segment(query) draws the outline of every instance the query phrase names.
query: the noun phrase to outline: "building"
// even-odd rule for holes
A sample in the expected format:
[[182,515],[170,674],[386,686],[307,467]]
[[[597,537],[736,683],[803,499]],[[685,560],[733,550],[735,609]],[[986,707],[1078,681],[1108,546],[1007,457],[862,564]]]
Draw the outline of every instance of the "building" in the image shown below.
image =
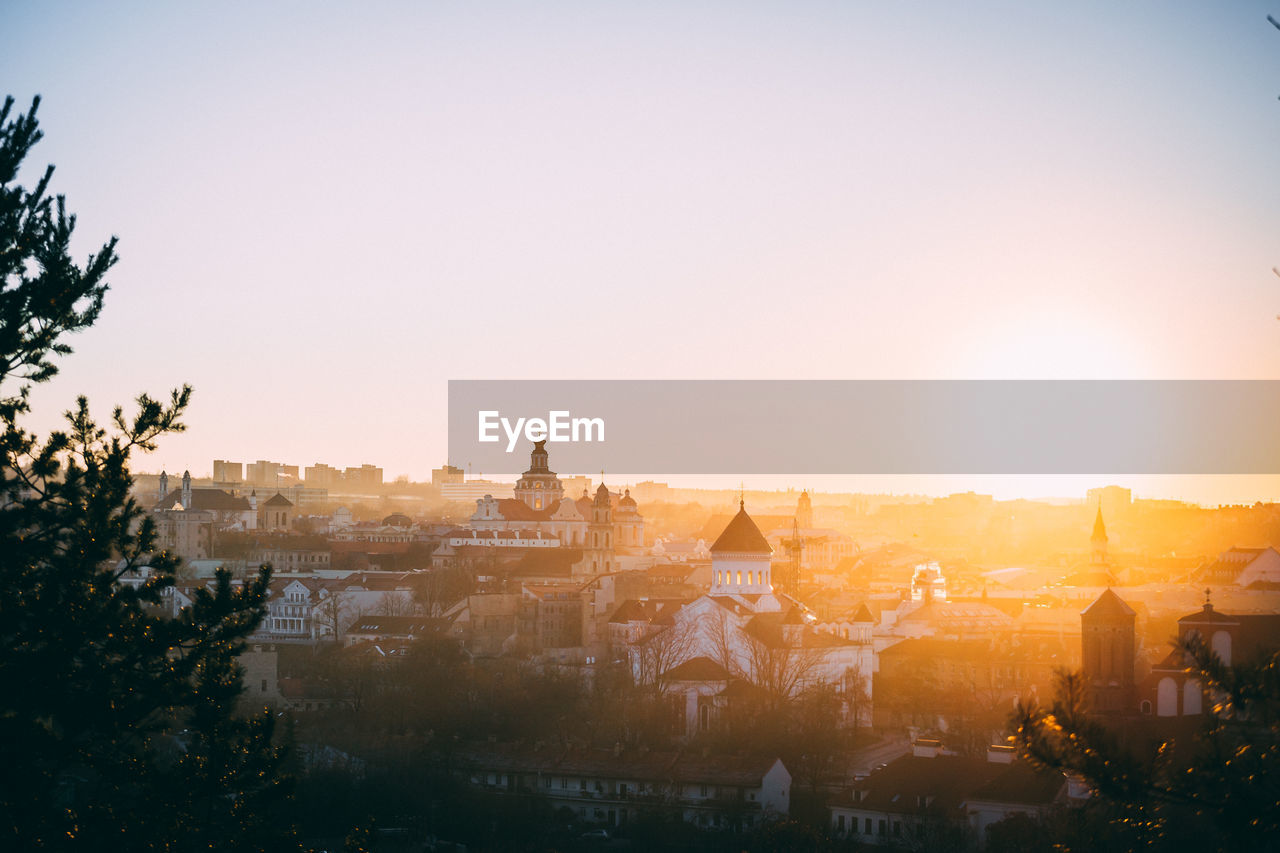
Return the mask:
[[212,480],[217,483],[233,484],[243,482],[243,463],[223,460],[214,460],[212,467]]
[[1104,714],[1132,713],[1135,698],[1136,612],[1112,590],[1108,588],[1081,613],[1082,649],[1082,669],[1089,695],[1089,704],[1092,712]]
[[1132,493],[1130,489],[1114,485],[1104,486],[1087,490],[1087,505],[1113,518],[1120,517],[1132,506]]
[[482,499],[496,498],[501,500],[504,496],[512,494],[513,486],[509,483],[501,483],[480,479],[463,482],[445,482],[440,485],[441,496],[444,501],[474,503]]
[[209,558],[212,554],[214,535],[221,530],[252,530],[257,528],[257,512],[253,501],[217,488],[193,488],[190,472],[184,472],[180,488],[170,491],[167,471],[160,474],[157,501],[150,510],[157,527],[158,543],[161,548],[189,561]]
[[[1214,609],[1206,589],[1206,599],[1202,609],[1178,619],[1178,637],[1184,639],[1197,633],[1225,665],[1252,663],[1280,648],[1280,614],[1225,614]],[[1140,692],[1139,712],[1162,717],[1192,716],[1204,713],[1208,700],[1203,686],[1187,672],[1188,662],[1182,652],[1175,648],[1160,662],[1154,665]]]
[[497,498],[489,494],[476,501],[476,509],[467,526],[476,531],[525,532],[558,539],[564,546],[583,550],[583,558],[576,574],[591,576],[618,570],[625,565],[619,556],[642,557],[645,549],[644,519],[628,489],[621,494],[613,493],[601,482],[593,498],[585,493],[576,498],[567,497],[558,475],[549,468],[545,441],[534,443],[529,468],[516,483],[512,498]]
[[270,532],[288,532],[291,528],[295,513],[294,504],[278,492],[263,503],[259,511],[258,528]]
[[446,484],[460,484],[464,482],[465,478],[463,469],[447,464],[440,468],[432,469],[431,476],[431,482],[433,486],[439,487]]
[[1197,574],[1198,582],[1210,585],[1224,586],[1228,585],[1259,589],[1280,589],[1280,554],[1274,547],[1254,548],[1240,548],[1236,547],[1222,553],[1213,561],[1201,568]]
[[456,763],[473,788],[504,796],[541,796],[554,810],[567,809],[580,821],[616,828],[636,821],[642,812],[665,811],[701,828],[748,829],[788,817],[790,802],[791,776],[779,758],[705,755],[699,753],[580,749],[531,748],[514,745],[492,744],[459,751]]
[[304,469],[304,482],[309,486],[318,488],[331,489],[342,486],[343,474],[341,470],[318,462]]
[[299,477],[299,471],[298,466],[263,460],[259,460],[246,465],[245,474],[246,482],[253,485],[278,486],[287,480],[297,481]]
[[991,746],[986,759],[947,754],[938,740],[917,739],[910,754],[897,759],[828,802],[832,834],[872,846],[889,846],[899,849],[947,849],[962,846],[958,843],[969,837],[982,846],[990,825],[1018,813],[1038,818],[1068,801],[1068,782],[1061,773],[1037,770],[1014,760],[1011,747]]
[[364,493],[373,493],[382,488],[384,475],[382,468],[366,463],[357,467],[347,467],[343,473],[343,484],[346,489]]
[[[731,519],[711,547],[710,591],[653,622],[632,640],[627,651],[637,681],[650,684],[695,658],[707,658],[737,680],[778,696],[793,696],[812,684],[823,682],[845,687],[855,675],[869,675],[875,665],[872,644],[816,630],[816,617],[791,596],[775,591],[772,585],[772,548],[741,503],[739,513]],[[697,685],[687,688],[701,694],[705,689]],[[627,601],[617,611],[632,606]]]

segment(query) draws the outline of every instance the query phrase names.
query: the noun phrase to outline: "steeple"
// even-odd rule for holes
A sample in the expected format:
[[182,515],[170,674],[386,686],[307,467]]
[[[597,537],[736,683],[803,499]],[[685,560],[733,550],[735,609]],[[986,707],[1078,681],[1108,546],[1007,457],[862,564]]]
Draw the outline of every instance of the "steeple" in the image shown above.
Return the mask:
[[182,483],[181,500],[183,508],[188,510],[191,508],[192,496],[191,477],[189,471],[184,471],[182,479]]
[[1091,563],[1096,566],[1105,566],[1109,564],[1108,551],[1108,538],[1100,506],[1099,505],[1091,539]]
[[1100,541],[1106,543],[1108,539],[1100,504],[1097,512],[1092,534],[1091,541],[1096,542]]

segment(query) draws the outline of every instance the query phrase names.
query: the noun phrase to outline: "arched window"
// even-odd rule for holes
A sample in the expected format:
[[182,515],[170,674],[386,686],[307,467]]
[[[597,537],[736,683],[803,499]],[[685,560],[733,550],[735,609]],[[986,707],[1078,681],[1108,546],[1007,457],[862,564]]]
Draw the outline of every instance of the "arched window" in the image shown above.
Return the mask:
[[1140,705],[1140,710],[1143,715],[1150,715],[1152,712],[1152,706],[1150,700],[1143,700]]
[[1178,693],[1177,686],[1173,678],[1165,677],[1159,682],[1157,690],[1157,715],[1163,717],[1176,716],[1178,711],[1177,705],[1178,701]]
[[1187,680],[1183,686],[1183,715],[1197,715],[1202,713],[1202,694],[1199,683],[1194,680]]
[[1230,665],[1232,656],[1232,643],[1231,636],[1226,630],[1219,630],[1214,633],[1212,638],[1211,645],[1212,649],[1222,661],[1225,665]]

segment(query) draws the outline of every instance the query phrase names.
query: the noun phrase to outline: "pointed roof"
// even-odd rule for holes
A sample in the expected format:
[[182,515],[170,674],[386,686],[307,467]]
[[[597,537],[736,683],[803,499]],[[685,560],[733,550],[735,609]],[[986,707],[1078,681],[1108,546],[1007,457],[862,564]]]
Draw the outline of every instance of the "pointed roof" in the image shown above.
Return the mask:
[[1099,505],[1091,538],[1092,542],[1100,540],[1105,541],[1108,539],[1101,510],[1101,506]]
[[875,623],[875,619],[865,602],[862,602],[856,611],[851,621],[855,623]]
[[750,516],[746,513],[744,502],[740,500],[740,511],[729,523],[710,548],[711,552],[729,552],[772,555],[772,548]]
[[265,502],[264,506],[269,507],[292,507],[294,504],[278,492],[274,496]]
[[1109,586],[1097,599],[1082,612],[1082,616],[1099,617],[1135,617],[1135,611],[1116,594]]

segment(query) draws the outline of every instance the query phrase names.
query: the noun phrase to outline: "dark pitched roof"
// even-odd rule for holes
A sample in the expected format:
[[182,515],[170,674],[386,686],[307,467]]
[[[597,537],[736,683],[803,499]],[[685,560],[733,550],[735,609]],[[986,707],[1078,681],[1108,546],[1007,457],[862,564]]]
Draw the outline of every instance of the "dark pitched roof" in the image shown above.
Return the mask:
[[712,552],[728,552],[771,555],[773,550],[755,523],[746,512],[744,506],[740,504],[740,511],[729,523],[711,547]]
[[1131,618],[1136,615],[1134,610],[1126,603],[1111,589],[1107,588],[1095,601],[1082,611],[1082,615],[1098,618],[1113,618],[1124,617]]
[[277,493],[265,502],[263,506],[270,507],[292,507],[293,503],[279,493]]
[[1058,797],[1066,783],[1066,779],[1061,773],[1050,770],[1036,770],[1026,763],[1016,762],[1005,766],[1005,770],[971,792],[966,799],[988,802],[1033,805],[1048,805]]
[[857,623],[874,623],[877,621],[871,613],[865,601],[859,605],[851,621]]
[[609,623],[651,622],[663,615],[668,615],[680,609],[686,602],[682,599],[627,599],[617,608],[609,619]]
[[730,674],[722,665],[704,656],[699,656],[690,659],[667,671],[664,677],[669,681],[728,681]]
[[548,521],[560,501],[555,502],[544,510],[535,510],[530,507],[522,500],[512,498],[498,499],[498,509],[503,518],[509,521]]
[[854,801],[852,807],[896,814],[915,813],[926,807],[938,813],[944,813],[958,808],[969,791],[978,789],[989,782],[1008,767],[981,759],[942,755],[930,758],[908,755],[898,759],[854,785],[854,790],[861,792],[861,798]]
[[408,637],[426,634],[433,630],[435,623],[432,619],[420,616],[365,615],[358,618],[348,629],[348,633],[370,633],[396,635]]
[[[231,511],[236,512],[250,510],[250,505],[246,498],[233,495],[221,489],[207,488],[192,488],[190,510],[203,511]],[[154,506],[155,510],[168,510],[182,503],[182,491],[179,489],[171,491]]]

